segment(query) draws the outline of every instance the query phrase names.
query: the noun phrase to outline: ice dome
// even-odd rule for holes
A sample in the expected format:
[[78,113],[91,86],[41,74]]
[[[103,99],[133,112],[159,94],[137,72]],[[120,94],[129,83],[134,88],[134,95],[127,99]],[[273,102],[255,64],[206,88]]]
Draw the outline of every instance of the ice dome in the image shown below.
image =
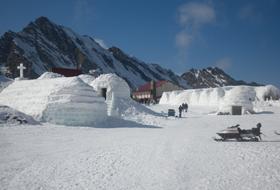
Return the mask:
[[104,88],[106,92],[106,99],[111,100],[112,98],[112,94],[114,94],[114,97],[117,98],[129,98],[130,96],[130,89],[128,85],[125,80],[124,80],[115,74],[103,74],[98,77],[90,84],[94,89],[96,91],[100,93],[101,93]]
[[50,72],[46,72],[44,73],[39,77],[36,79],[49,79],[54,78],[65,77],[63,75],[56,73]]
[[36,120],[46,122],[65,125],[80,126],[90,126],[105,120],[107,117],[107,109],[104,98],[98,96],[98,95],[93,89],[93,88],[85,83],[77,77],[64,77],[60,78],[56,78],[41,80],[28,80],[16,81],[3,90],[0,95],[0,103],[9,106],[26,114],[33,116]]
[[232,109],[232,106],[242,106],[242,114],[247,113],[252,113],[254,112],[253,107],[253,101],[255,101],[256,95],[256,91],[255,93],[254,87],[246,86],[236,86],[236,87],[229,89],[231,90],[226,91],[223,101],[220,102],[219,108],[219,112],[227,112],[231,113]]

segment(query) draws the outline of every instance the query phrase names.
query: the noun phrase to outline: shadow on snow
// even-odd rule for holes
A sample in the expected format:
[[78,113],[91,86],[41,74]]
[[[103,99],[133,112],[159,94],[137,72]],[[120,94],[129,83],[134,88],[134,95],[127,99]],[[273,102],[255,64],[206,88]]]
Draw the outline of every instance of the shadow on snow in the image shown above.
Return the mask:
[[144,128],[161,129],[162,127],[151,125],[142,124],[132,121],[122,119],[118,118],[109,117],[108,119],[97,126],[94,126],[94,128]]

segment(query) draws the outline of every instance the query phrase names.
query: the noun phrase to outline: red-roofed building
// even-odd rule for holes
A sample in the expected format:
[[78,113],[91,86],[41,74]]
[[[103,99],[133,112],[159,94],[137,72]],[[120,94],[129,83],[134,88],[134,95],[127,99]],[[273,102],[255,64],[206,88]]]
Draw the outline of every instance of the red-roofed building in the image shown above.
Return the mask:
[[184,89],[174,84],[169,81],[163,80],[160,81],[153,81],[146,83],[138,88],[136,91],[134,91],[132,95],[135,100],[143,103],[156,102],[158,102],[164,92],[179,90],[180,90]]
[[81,74],[82,74],[81,70],[76,69],[60,68],[53,68],[52,67],[51,72],[60,74],[65,76],[66,77],[70,77],[77,76]]

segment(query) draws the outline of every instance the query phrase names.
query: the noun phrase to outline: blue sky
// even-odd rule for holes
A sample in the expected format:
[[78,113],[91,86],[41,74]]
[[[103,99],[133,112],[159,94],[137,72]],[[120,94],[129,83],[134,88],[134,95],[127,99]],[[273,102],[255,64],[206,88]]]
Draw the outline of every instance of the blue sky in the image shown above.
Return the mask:
[[268,83],[280,86],[280,34],[280,1],[276,0],[191,0],[172,0],[168,1],[156,0],[64,0],[57,1],[46,0],[0,0],[0,35],[9,30],[19,31],[30,22],[40,16],[46,16],[58,24],[67,26],[79,33],[88,35],[101,40],[109,47],[113,45],[119,47],[129,54],[141,59],[146,62],[157,63],[180,74],[191,68],[202,68],[210,66],[219,66],[235,78],[263,83]]

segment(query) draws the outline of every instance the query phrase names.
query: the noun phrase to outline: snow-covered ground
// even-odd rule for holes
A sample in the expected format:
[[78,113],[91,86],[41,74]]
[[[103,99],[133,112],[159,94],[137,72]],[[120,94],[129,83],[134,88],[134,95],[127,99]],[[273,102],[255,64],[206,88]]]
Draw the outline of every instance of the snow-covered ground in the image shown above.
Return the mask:
[[[30,189],[154,189],[183,189],[219,189],[223,190],[248,189],[273,189],[278,190],[280,186],[280,137],[274,134],[275,130],[280,131],[279,119],[280,115],[280,105],[278,101],[271,107],[269,103],[261,105],[262,113],[251,115],[233,116],[229,115],[223,116],[214,115],[212,107],[196,106],[189,106],[189,113],[184,113],[182,118],[169,118],[152,115],[139,115],[122,116],[128,120],[113,118],[104,123],[94,127],[68,127],[45,124],[38,126],[25,125],[9,127],[5,126],[0,127],[0,189]],[[241,128],[252,128],[259,122],[263,124],[262,130],[265,135],[262,142],[217,142],[212,139],[216,132],[232,125],[240,124]],[[149,107],[158,113],[165,112],[173,106],[159,105]]]

